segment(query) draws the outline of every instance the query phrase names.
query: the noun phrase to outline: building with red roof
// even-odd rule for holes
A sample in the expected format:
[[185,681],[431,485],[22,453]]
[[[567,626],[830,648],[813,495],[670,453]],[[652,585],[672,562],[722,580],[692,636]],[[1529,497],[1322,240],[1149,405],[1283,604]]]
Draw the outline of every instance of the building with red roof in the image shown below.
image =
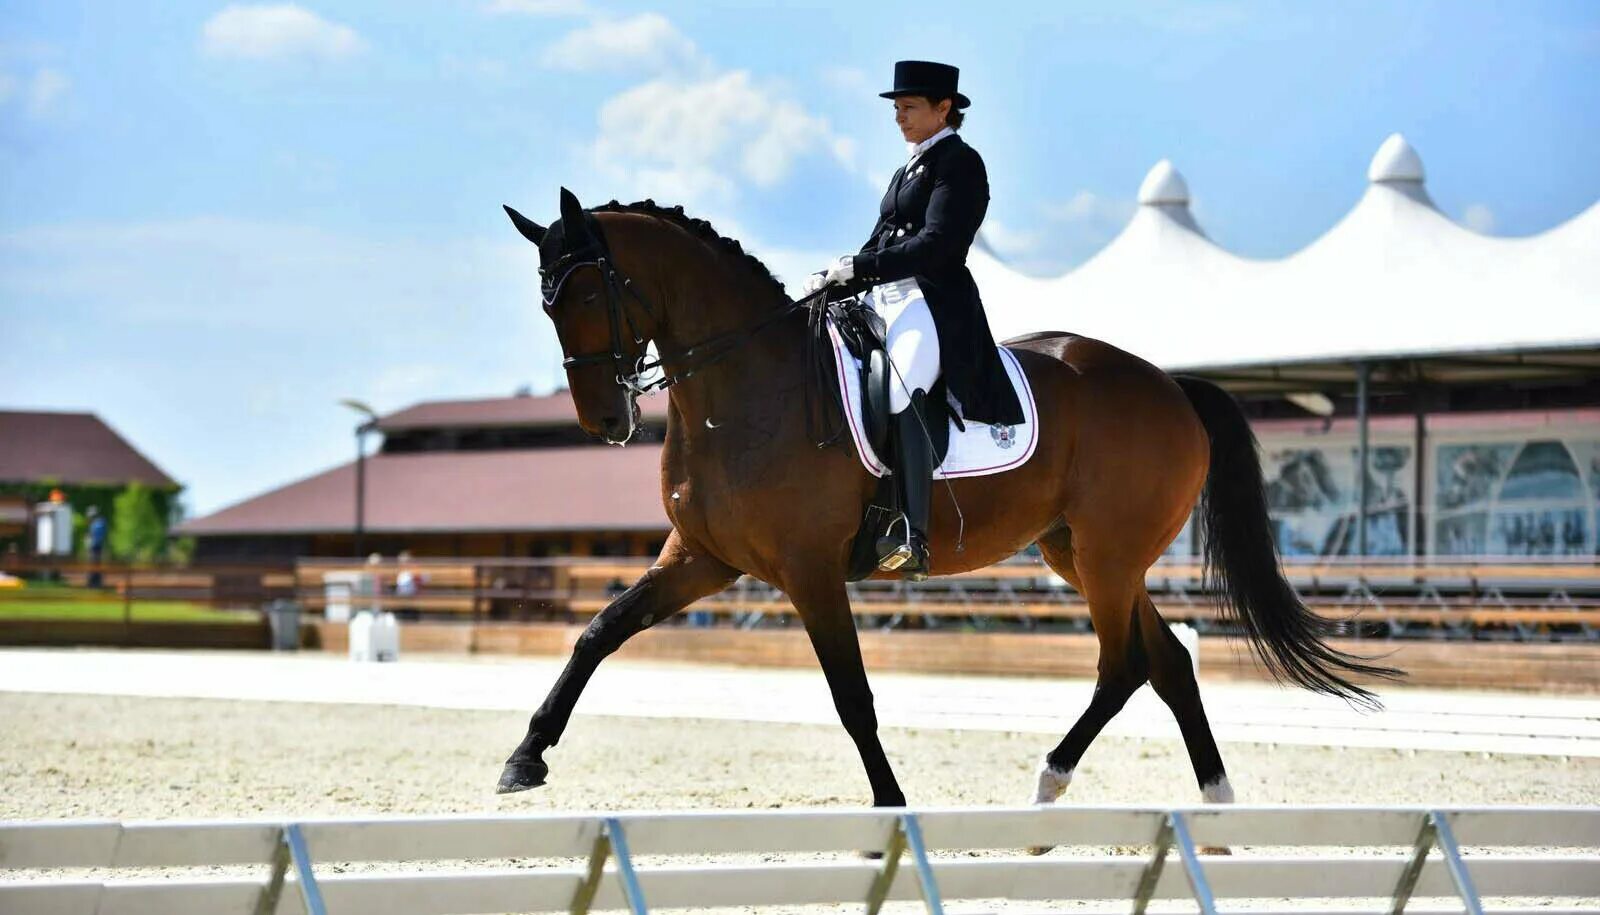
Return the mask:
[[[665,425],[665,397],[648,398],[641,403],[646,427],[625,449],[601,444],[583,433],[567,392],[548,396],[423,402],[379,418],[374,426],[384,439],[376,454],[365,459],[362,551],[393,555],[404,549],[418,556],[638,555],[657,551],[668,529],[659,488],[660,445]],[[197,538],[196,560],[212,562],[280,560],[301,556],[341,556],[355,553],[357,466],[354,460],[181,524],[177,532]]]
[[35,506],[55,495],[68,501],[79,515],[92,505],[108,517],[116,495],[133,482],[150,489],[161,517],[168,517],[182,486],[95,414],[83,412],[0,410],[0,550],[27,553],[33,548],[27,537]]

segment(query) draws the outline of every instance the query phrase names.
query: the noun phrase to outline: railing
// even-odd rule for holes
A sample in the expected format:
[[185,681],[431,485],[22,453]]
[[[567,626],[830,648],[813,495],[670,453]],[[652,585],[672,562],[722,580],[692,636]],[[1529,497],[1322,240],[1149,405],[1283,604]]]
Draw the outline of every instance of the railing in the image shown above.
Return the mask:
[[[928,912],[942,912],[946,900],[1125,901],[1140,913],[1154,900],[1189,899],[1203,913],[1216,913],[1219,901],[1274,899],[1273,911],[1326,911],[1329,901],[1370,900],[1388,912],[1418,911],[1417,898],[1449,899],[1449,911],[1531,911],[1484,905],[1489,901],[1536,896],[1540,913],[1589,911],[1600,896],[1600,808],[1491,808],[1213,807],[1172,809],[1042,806],[1026,808],[915,810],[816,810],[257,821],[142,822],[76,821],[0,822],[0,868],[22,874],[0,875],[0,912],[63,913],[142,911],[241,913],[383,912],[387,915],[426,915],[494,911],[572,911],[860,903],[872,914],[887,900],[920,900]],[[229,876],[148,869],[212,867],[267,864],[268,872]],[[106,868],[112,872],[83,878],[26,873],[44,868]],[[1074,854],[1019,856],[1021,848],[1073,847]],[[348,873],[328,865],[359,862],[375,867]],[[1206,846],[1232,848],[1230,857],[1203,857]],[[490,869],[477,861],[515,859],[515,863]],[[1137,856],[1107,849],[1144,847]]]
[[[1286,575],[1315,611],[1335,620],[1357,619],[1351,633],[1392,637],[1426,637],[1600,640],[1600,567],[1594,559],[1521,561],[1511,559],[1423,562],[1372,560],[1285,562]],[[423,612],[471,614],[473,618],[582,620],[595,613],[646,571],[648,559],[481,559],[470,563],[414,562],[407,566],[424,581],[418,596],[407,598],[392,593],[398,565],[363,566],[380,577],[379,606]],[[852,608],[861,626],[998,629],[1064,628],[1086,632],[1091,614],[1081,596],[1040,562],[1020,560],[913,585],[897,581],[870,581],[850,585]],[[1146,582],[1165,617],[1207,631],[1226,627],[1202,581],[1199,563],[1163,561],[1150,570]],[[700,620],[748,627],[786,623],[794,612],[784,593],[747,577],[728,589],[689,608]],[[321,606],[317,583],[327,571],[356,569],[335,560],[303,561],[296,571],[307,606]]]
[[[328,573],[362,572],[375,576],[377,591],[356,601],[421,617],[580,622],[598,611],[646,570],[649,560],[557,558],[387,561],[373,565],[337,559],[303,559],[292,568],[230,567],[173,568],[80,563],[0,562],[0,571],[58,580],[62,588],[0,588],[0,612],[8,601],[59,602],[62,607],[120,606],[124,622],[132,621],[140,607],[166,601],[205,607],[258,609],[272,599],[292,598],[313,612],[326,607]],[[1286,561],[1285,573],[1315,611],[1332,618],[1357,620],[1353,633],[1391,637],[1600,640],[1600,567],[1594,559],[1528,561],[1507,558],[1466,561],[1352,560]],[[852,607],[862,627],[1088,631],[1090,611],[1080,595],[1037,560],[1021,560],[914,585],[896,581],[869,581],[851,585]],[[1198,563],[1165,561],[1151,568],[1146,581],[1164,617],[1207,631],[1228,631],[1204,586]],[[748,627],[790,624],[793,610],[784,594],[763,583],[748,578],[691,608],[691,621]],[[412,572],[415,593],[398,594],[397,581],[402,571]],[[98,575],[102,588],[86,587]]]

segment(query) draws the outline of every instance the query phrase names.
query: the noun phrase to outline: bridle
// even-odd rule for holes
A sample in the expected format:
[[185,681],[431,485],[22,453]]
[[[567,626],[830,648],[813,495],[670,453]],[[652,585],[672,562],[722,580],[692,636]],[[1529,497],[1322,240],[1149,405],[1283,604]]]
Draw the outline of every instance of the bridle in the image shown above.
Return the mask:
[[[549,268],[540,267],[542,304],[548,316],[569,280],[580,270],[593,267],[601,273],[611,343],[607,350],[564,356],[562,364],[565,370],[610,362],[614,372],[614,383],[625,392],[629,402],[629,428],[626,436],[613,444],[626,444],[639,427],[638,396],[680,384],[729,355],[762,330],[822,297],[822,291],[796,300],[746,326],[713,337],[673,353],[660,353],[654,361],[647,358],[643,349],[647,341],[634,322],[625,298],[630,297],[653,323],[657,321],[657,312],[627,274],[615,264],[591,215],[587,214],[591,242],[582,249],[561,255]],[[641,349],[630,365],[624,351],[626,338]],[[661,369],[660,377],[646,378],[657,369]],[[668,362],[678,367],[676,371],[666,371]]]

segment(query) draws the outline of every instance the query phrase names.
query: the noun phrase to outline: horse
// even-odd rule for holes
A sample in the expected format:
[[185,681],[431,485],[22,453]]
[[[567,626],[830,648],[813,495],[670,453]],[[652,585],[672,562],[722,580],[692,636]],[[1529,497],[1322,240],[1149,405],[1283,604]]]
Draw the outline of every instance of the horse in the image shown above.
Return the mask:
[[[789,596],[815,652],[842,724],[859,753],[875,807],[904,807],[906,800],[882,747],[846,586],[851,543],[877,483],[847,444],[819,448],[807,428],[815,369],[808,351],[809,315],[760,261],[704,222],[650,201],[585,208],[563,187],[558,220],[544,227],[505,206],[517,231],[538,247],[543,305],[566,355],[563,362],[582,429],[613,444],[625,444],[639,427],[638,394],[665,386],[670,399],[661,466],[662,500],[672,528],[654,565],[591,620],[502,772],[497,792],[520,792],[546,783],[545,751],[558,743],[589,677],[624,641],[749,574]],[[933,576],[986,568],[1036,542],[1045,563],[1083,595],[1100,651],[1091,703],[1040,765],[1034,802],[1057,801],[1090,743],[1137,689],[1148,681],[1176,718],[1204,801],[1231,802],[1232,790],[1205,712],[1187,650],[1167,627],[1145,586],[1145,573],[1180,532],[1198,502],[1208,581],[1267,669],[1282,680],[1356,703],[1377,704],[1357,679],[1400,675],[1328,645],[1338,625],[1309,611],[1284,578],[1272,539],[1255,439],[1232,396],[1203,379],[1173,377],[1130,353],[1089,337],[1050,331],[1004,341],[1020,362],[1037,400],[1040,429],[1036,452],[1024,466],[997,475],[950,481],[947,499],[936,495],[928,534]]]

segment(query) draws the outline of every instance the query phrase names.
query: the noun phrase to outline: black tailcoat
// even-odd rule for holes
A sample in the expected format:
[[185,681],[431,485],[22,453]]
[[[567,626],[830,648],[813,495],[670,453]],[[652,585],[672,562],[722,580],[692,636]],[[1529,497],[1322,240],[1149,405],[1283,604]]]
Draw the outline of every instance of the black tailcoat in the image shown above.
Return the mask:
[[938,329],[941,369],[945,382],[961,404],[963,417],[984,423],[1021,424],[1024,416],[992,337],[975,282],[966,265],[967,254],[986,213],[989,197],[986,169],[979,154],[954,133],[925,150],[909,168],[897,170],[881,203],[879,221],[860,253],[853,258],[855,285],[866,287],[915,276]]

